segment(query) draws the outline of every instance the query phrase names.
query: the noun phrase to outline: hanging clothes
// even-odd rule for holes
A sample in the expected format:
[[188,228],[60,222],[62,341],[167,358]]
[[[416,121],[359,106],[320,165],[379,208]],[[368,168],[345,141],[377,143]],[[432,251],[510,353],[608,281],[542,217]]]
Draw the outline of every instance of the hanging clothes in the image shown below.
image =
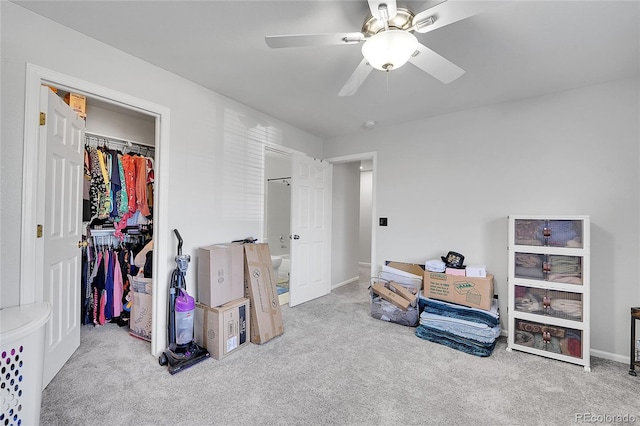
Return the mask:
[[122,219],[129,211],[128,200],[128,195],[126,181],[122,160],[122,156],[119,152],[116,155],[118,167],[118,171],[119,177],[121,184],[121,189],[120,198],[118,203],[119,207],[118,209],[119,215]]
[[[126,226],[134,226],[147,231],[152,214],[155,174],[153,158],[131,153],[125,154],[113,148],[110,141],[105,140],[104,145],[100,147],[91,146],[90,141],[96,139],[88,136],[86,141],[85,152],[85,173],[87,180],[88,201],[90,213],[86,214],[92,223],[97,220],[106,221],[116,229],[116,236],[122,240]],[[137,214],[136,221],[131,225],[130,219]]]
[[145,157],[135,157],[136,173],[136,191],[137,203],[138,209],[142,215],[146,217],[151,215],[149,208],[148,202],[147,191],[147,163]]
[[109,172],[110,180],[111,184],[110,189],[111,205],[110,218],[116,222],[120,221],[121,197],[122,183],[120,177],[120,168],[118,164],[118,153],[114,150],[109,150],[108,153],[109,165],[110,163]]
[[86,267],[86,280],[83,292],[83,324],[103,325],[107,322],[114,322],[121,326],[127,325],[132,301],[131,285],[129,277],[137,275],[142,269],[132,264],[132,260],[149,244],[142,234],[131,236],[127,235],[125,244],[114,238],[114,234],[100,230],[89,240],[91,243],[86,251],[87,255],[85,261],[87,265],[83,265],[83,271]]
[[[151,231],[154,176],[154,158],[140,155],[142,149],[130,143],[123,143],[107,138],[98,138],[87,134],[85,138],[83,204],[83,220],[88,223],[87,235],[92,243],[83,253],[81,302],[82,308],[81,320],[83,324],[99,326],[111,321],[121,326],[128,325],[133,293],[130,278],[143,270],[133,265],[134,257],[148,241]],[[153,148],[144,148],[145,152],[153,154]],[[127,149],[127,153],[122,152],[123,147]],[[92,238],[91,231],[97,231]]]
[[91,218],[104,219],[108,217],[110,209],[110,197],[106,186],[102,169],[98,150],[94,147],[89,147],[90,167],[91,180],[90,183],[90,196]]
[[101,150],[97,150],[97,154],[99,163],[99,172],[101,173],[105,188],[104,193],[101,194],[100,203],[99,218],[104,219],[108,218],[110,214],[112,206],[111,201],[111,183],[109,178],[109,174],[107,170],[107,165],[106,154]]

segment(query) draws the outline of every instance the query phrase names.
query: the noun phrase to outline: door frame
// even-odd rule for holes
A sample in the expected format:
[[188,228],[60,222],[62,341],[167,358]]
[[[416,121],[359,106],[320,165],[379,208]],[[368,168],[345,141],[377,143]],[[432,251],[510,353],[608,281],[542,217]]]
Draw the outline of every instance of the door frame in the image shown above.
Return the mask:
[[372,217],[371,228],[371,255],[370,276],[373,277],[377,275],[377,242],[376,226],[377,222],[377,204],[376,200],[377,184],[377,151],[363,153],[329,158],[325,160],[333,164],[348,163],[367,160],[372,160],[372,189],[371,212]]
[[162,195],[168,194],[170,139],[170,112],[169,108],[33,64],[26,63],[24,143],[23,160],[20,259],[20,305],[35,303],[43,301],[43,240],[33,237],[38,223],[43,223],[44,213],[44,198],[39,196],[43,174],[39,172],[44,166],[43,146],[39,143],[39,110],[40,88],[42,84],[49,84],[128,109],[155,117],[155,156],[154,229],[153,274],[157,286],[153,292],[151,353],[156,356],[166,348],[166,288],[168,284],[157,278],[168,276],[169,270],[167,263],[158,261],[168,259],[168,241],[170,233],[160,231],[168,228],[168,199]]

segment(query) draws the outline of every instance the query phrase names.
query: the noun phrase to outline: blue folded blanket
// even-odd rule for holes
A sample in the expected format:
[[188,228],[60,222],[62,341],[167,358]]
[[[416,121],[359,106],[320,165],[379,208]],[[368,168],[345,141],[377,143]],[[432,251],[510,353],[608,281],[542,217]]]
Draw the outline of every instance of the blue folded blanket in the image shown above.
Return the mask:
[[496,298],[492,302],[491,311],[486,311],[481,309],[463,306],[420,296],[419,301],[420,311],[422,311],[442,316],[456,318],[479,323],[485,324],[490,327],[496,327],[499,323],[498,302]]
[[428,328],[437,330],[455,335],[463,338],[472,339],[484,343],[491,343],[500,335],[501,331],[500,325],[490,327],[484,324],[448,317],[431,314],[427,312],[423,312],[420,316],[420,324]]
[[497,339],[489,343],[483,343],[472,339],[468,339],[422,325],[419,325],[416,329],[415,335],[420,338],[436,343],[473,355],[481,357],[486,357],[490,356],[496,344]]

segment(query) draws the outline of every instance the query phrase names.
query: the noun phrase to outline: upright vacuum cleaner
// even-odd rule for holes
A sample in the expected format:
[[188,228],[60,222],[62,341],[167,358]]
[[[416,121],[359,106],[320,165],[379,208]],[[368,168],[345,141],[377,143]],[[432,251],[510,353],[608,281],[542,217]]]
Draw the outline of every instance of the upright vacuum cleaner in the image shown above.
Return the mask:
[[169,373],[174,374],[198,363],[209,357],[208,351],[196,344],[193,338],[193,324],[195,305],[194,299],[186,293],[185,275],[190,261],[190,255],[182,255],[182,248],[183,241],[177,229],[173,229],[178,241],[178,253],[175,258],[176,266],[172,273],[169,291],[168,336],[169,347],[159,356],[159,364],[163,366],[168,365]]

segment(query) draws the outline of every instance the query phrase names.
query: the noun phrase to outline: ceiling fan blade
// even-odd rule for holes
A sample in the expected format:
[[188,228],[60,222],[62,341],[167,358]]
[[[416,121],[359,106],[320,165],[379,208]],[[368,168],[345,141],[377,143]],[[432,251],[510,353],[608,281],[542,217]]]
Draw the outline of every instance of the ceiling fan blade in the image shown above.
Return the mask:
[[463,75],[465,71],[459,67],[432,50],[419,43],[417,49],[418,54],[412,56],[409,60],[409,62],[446,84],[451,82]]
[[415,32],[424,33],[449,25],[456,22],[487,11],[500,6],[502,2],[490,1],[469,1],[447,0],[423,11],[416,14],[413,19],[412,23]]
[[[391,19],[395,17],[397,13],[397,7],[396,0],[368,0],[370,10],[373,17],[379,20],[384,21]],[[382,16],[380,12],[380,5],[386,5],[387,16]]]
[[374,68],[367,63],[367,61],[364,57],[347,81],[339,93],[339,96],[350,96],[356,93],[356,92]]
[[363,34],[359,32],[353,32],[351,33],[339,33],[317,34],[282,35],[270,36],[266,36],[265,40],[268,46],[272,48],[282,48],[299,47],[348,44],[354,44],[366,40]]

